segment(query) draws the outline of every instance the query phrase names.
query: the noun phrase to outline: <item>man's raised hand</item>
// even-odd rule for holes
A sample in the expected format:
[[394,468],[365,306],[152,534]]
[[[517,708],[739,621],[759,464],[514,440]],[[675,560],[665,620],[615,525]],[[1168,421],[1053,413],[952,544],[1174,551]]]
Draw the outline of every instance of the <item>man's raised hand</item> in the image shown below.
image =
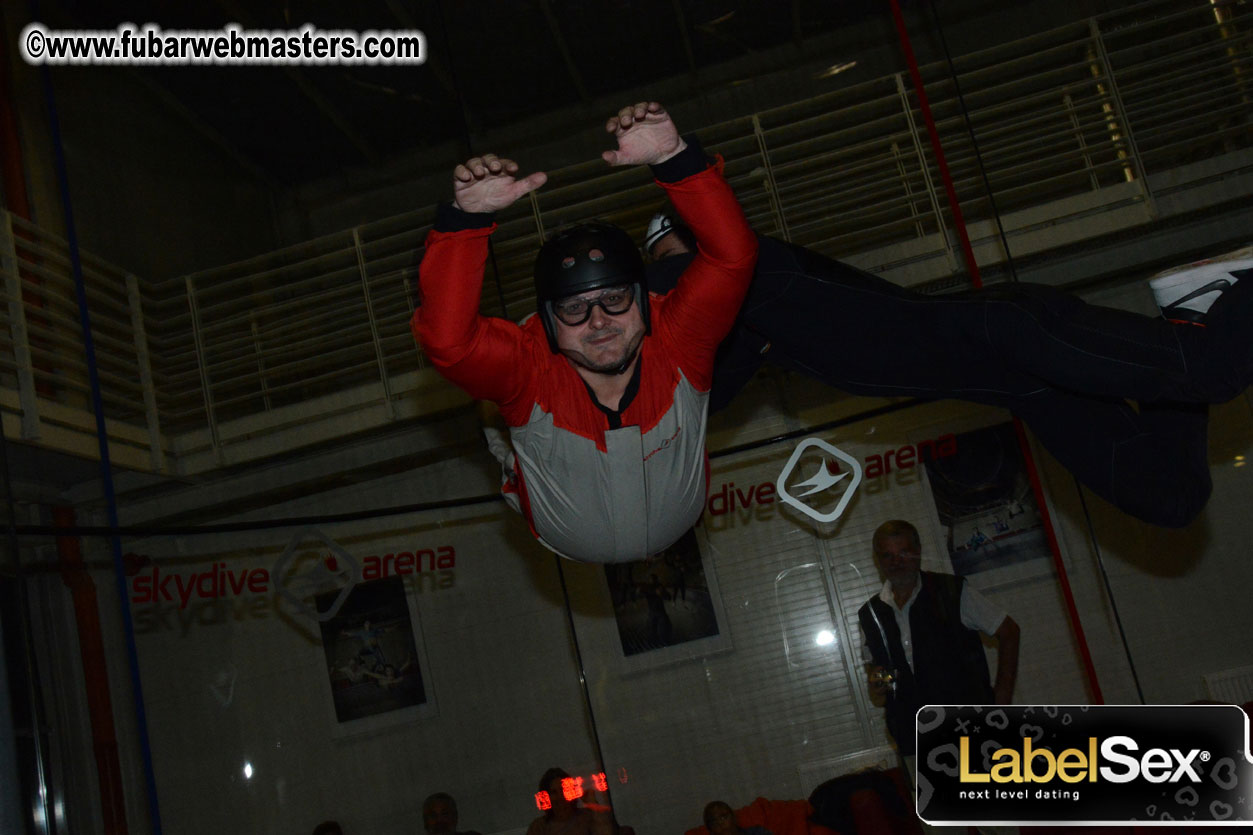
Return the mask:
[[519,170],[517,163],[509,159],[502,159],[493,154],[484,154],[457,166],[454,171],[454,206],[463,211],[473,213],[486,213],[498,211],[512,205],[516,200],[543,185],[547,179],[545,172],[537,172],[520,179],[516,176]]
[[641,102],[623,108],[605,124],[607,132],[614,135],[618,143],[617,151],[606,151],[601,155],[610,165],[655,164],[668,160],[687,147],[669,116],[659,102]]

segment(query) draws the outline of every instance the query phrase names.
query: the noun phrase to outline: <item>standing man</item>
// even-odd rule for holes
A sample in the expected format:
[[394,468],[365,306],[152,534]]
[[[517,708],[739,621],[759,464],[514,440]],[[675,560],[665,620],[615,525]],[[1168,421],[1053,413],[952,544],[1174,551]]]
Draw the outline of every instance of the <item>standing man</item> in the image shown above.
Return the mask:
[[[871,697],[876,704],[885,703],[887,726],[907,769],[912,783],[916,785],[916,711],[926,704],[1010,704],[1016,679],[1020,632],[1017,623],[960,577],[921,571],[921,544],[917,528],[905,520],[883,522],[871,538],[875,559],[885,580],[882,590],[859,609],[858,616],[863,634],[863,652],[868,655]],[[995,681],[990,679],[980,633],[993,637],[999,646]]]
[[581,561],[618,562],[643,559],[677,541],[700,518],[707,491],[706,417],[715,351],[733,323],[752,274],[757,244],[718,164],[711,165],[694,141],[681,138],[665,109],[653,101],[622,108],[606,125],[619,147],[602,155],[611,165],[648,164],[701,246],[668,295],[650,297],[639,252],[625,231],[604,223],[589,223],[554,234],[541,248],[535,267],[538,312],[520,325],[479,314],[480,293],[494,214],[545,183],[542,171],[519,179],[517,163],[486,153],[454,169],[454,201],[440,207],[420,269],[421,304],[412,322],[415,335],[436,368],[473,397],[496,402],[510,431],[510,446],[492,445],[506,472],[502,490],[542,542],[556,552]]

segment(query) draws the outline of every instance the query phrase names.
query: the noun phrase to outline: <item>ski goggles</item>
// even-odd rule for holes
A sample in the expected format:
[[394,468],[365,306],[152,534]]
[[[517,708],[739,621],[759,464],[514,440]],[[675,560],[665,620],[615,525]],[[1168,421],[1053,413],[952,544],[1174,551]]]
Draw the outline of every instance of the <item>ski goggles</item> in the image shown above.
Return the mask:
[[635,286],[630,286],[607,288],[595,297],[589,298],[578,296],[572,297],[551,303],[553,312],[557,319],[567,326],[579,326],[590,318],[593,308],[598,306],[608,315],[619,315],[628,311],[635,299]]

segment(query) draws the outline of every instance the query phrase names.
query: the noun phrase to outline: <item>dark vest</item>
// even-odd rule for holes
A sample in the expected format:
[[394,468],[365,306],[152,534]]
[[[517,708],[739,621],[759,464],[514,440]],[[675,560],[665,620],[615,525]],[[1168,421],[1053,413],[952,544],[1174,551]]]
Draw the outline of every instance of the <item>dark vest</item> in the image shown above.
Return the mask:
[[886,708],[887,726],[901,754],[912,755],[915,750],[915,713],[924,704],[991,704],[994,698],[983,647],[978,631],[963,626],[960,615],[960,598],[965,579],[950,575],[921,572],[919,593],[909,612],[914,664],[912,669],[907,662],[893,607],[875,596],[860,608],[858,615],[873,662],[896,672],[896,690],[888,696]]

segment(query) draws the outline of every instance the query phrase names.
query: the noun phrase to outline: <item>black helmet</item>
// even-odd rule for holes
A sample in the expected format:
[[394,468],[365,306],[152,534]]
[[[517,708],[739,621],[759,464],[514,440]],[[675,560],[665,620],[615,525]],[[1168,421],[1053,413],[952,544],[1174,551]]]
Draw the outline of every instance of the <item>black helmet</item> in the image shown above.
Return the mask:
[[534,271],[538,311],[553,352],[558,352],[552,303],[586,291],[607,287],[634,285],[635,295],[645,326],[645,334],[650,332],[648,296],[643,260],[631,237],[619,227],[603,222],[589,222],[570,227],[560,231],[544,243],[536,259]]

